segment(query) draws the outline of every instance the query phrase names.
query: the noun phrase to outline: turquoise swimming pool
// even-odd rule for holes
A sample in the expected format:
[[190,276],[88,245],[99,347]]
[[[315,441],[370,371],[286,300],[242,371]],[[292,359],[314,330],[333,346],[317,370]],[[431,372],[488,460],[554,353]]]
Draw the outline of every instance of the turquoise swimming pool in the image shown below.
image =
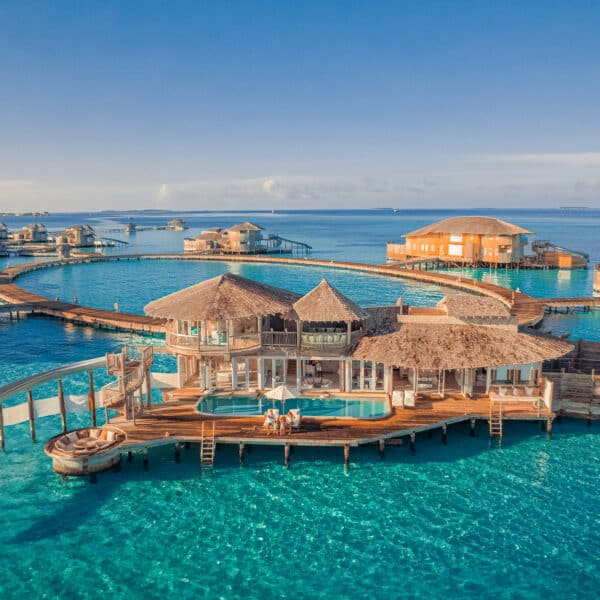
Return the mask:
[[279,409],[280,413],[291,408],[300,408],[302,416],[350,417],[359,418],[373,418],[385,416],[389,411],[387,401],[382,398],[337,396],[333,397],[307,397],[293,398],[285,401],[285,408],[280,401],[275,401],[261,397],[234,394],[225,396],[219,395],[207,395],[197,403],[197,410],[202,413],[225,415],[255,416],[262,415],[269,408]]

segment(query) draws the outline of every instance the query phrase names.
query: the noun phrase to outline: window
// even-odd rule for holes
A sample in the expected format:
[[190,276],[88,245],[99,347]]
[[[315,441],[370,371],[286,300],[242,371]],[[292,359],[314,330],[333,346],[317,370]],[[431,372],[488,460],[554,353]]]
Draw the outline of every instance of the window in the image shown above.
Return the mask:
[[450,234],[449,241],[452,243],[462,243],[463,239],[463,238],[462,234]]

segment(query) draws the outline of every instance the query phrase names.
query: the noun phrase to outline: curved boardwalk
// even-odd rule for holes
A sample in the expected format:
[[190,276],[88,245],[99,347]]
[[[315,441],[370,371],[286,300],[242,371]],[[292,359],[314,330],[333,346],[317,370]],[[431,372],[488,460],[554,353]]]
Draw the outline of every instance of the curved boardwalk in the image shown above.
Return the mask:
[[0,298],[12,304],[31,305],[32,312],[92,326],[143,332],[163,332],[164,321],[139,315],[112,312],[49,299],[24,290],[12,282],[20,275],[37,270],[62,266],[102,262],[141,260],[179,260],[281,264],[300,266],[313,266],[364,272],[382,276],[400,278],[452,288],[493,297],[506,304],[521,326],[536,325],[543,319],[545,305],[543,300],[490,283],[448,274],[401,268],[396,265],[376,265],[349,262],[266,256],[206,255],[163,254],[131,254],[127,255],[85,255],[64,259],[26,263],[8,268],[0,272]]

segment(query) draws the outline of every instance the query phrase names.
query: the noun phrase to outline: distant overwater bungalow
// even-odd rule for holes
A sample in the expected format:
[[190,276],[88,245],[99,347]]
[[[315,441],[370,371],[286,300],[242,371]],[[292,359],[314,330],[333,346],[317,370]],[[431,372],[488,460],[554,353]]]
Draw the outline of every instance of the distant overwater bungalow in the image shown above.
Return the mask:
[[589,258],[587,254],[562,247],[547,240],[536,240],[531,243],[531,252],[527,254],[528,236],[532,231],[494,217],[482,216],[463,216],[448,218],[405,234],[405,243],[387,242],[387,260],[429,264],[437,266],[455,266],[525,268],[552,268],[569,269],[586,268]]

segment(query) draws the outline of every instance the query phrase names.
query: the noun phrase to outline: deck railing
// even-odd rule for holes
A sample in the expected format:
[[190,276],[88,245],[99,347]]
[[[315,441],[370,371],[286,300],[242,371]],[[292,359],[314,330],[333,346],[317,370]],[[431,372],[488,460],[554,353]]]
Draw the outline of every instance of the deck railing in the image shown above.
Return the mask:
[[260,347],[260,339],[258,334],[247,334],[232,336],[228,339],[226,334],[217,338],[210,338],[203,340],[197,335],[180,334],[168,331],[166,334],[167,345],[176,348],[205,352],[223,352],[243,350]]
[[266,332],[262,332],[262,344],[269,346],[297,346],[297,332],[268,331]]

